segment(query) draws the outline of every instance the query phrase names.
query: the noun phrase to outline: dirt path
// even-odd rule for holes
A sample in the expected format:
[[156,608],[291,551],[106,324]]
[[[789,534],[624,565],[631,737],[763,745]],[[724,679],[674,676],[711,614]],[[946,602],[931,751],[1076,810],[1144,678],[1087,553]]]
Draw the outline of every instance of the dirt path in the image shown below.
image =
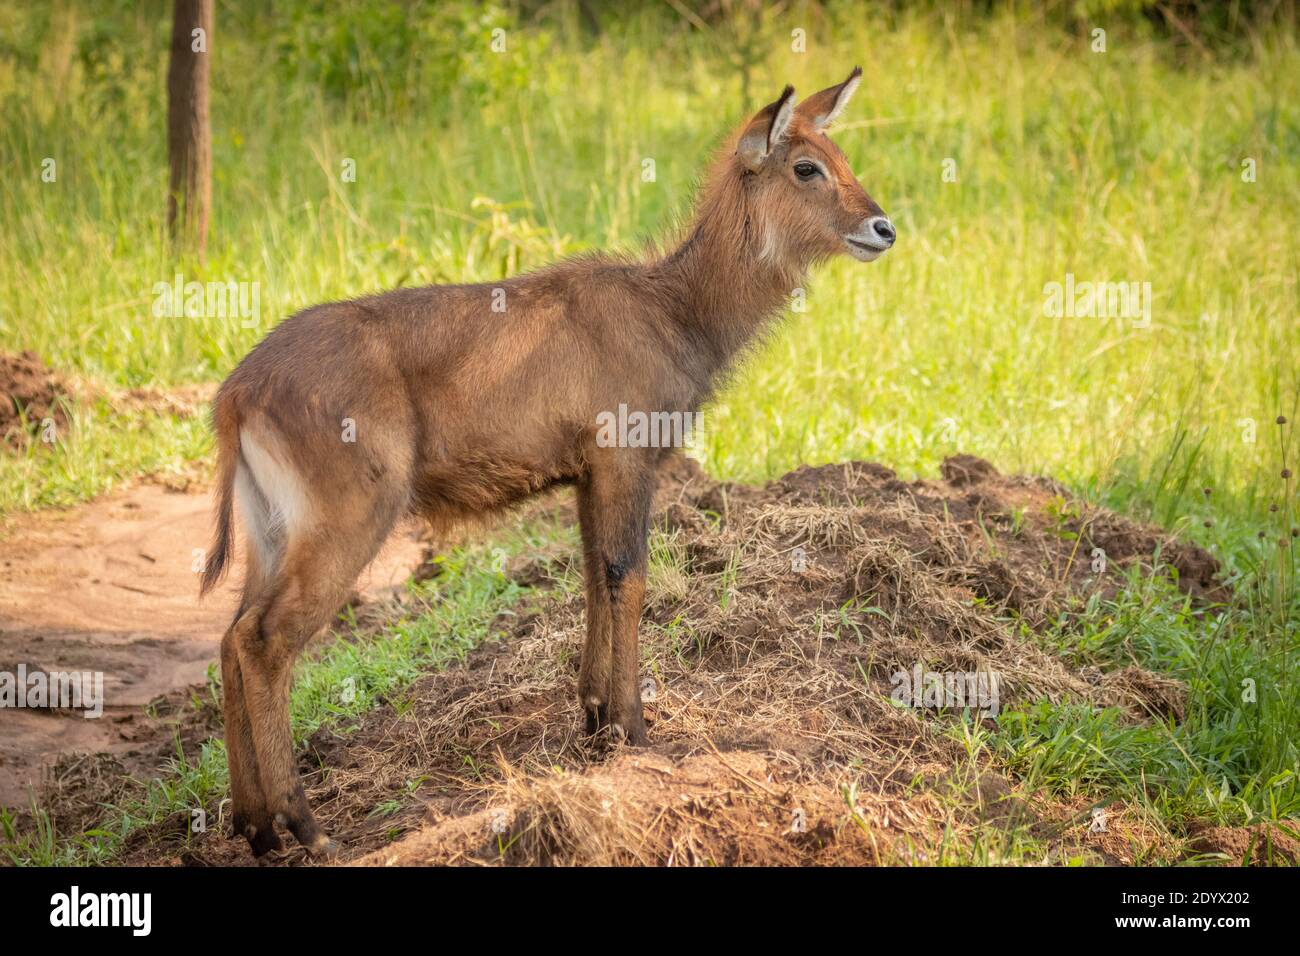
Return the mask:
[[[92,720],[73,710],[0,709],[0,805],[27,804],[29,789],[39,784],[42,772],[58,755],[72,751],[128,753],[145,734],[150,702],[206,681],[207,667],[217,659],[220,639],[236,604],[238,575],[199,604],[193,550],[207,547],[211,532],[211,499],[207,493],[180,493],[146,483],[74,509],[21,516],[0,531],[0,672],[16,673],[21,664],[29,672],[102,672],[104,715]],[[363,596],[374,597],[402,583],[420,560],[421,548],[412,528],[397,531],[357,585]]]

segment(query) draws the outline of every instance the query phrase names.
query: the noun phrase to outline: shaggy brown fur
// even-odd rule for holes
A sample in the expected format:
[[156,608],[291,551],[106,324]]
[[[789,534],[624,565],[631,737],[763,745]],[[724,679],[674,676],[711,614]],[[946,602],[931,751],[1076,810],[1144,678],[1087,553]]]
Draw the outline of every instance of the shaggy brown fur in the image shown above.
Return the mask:
[[559,483],[575,485],[583,544],[588,620],[578,691],[591,734],[605,728],[634,745],[647,741],[637,675],[637,628],[644,594],[650,507],[658,464],[672,450],[659,447],[606,447],[598,438],[598,416],[626,408],[647,413],[693,413],[708,399],[719,377],[781,307],[811,264],[841,252],[869,261],[893,243],[893,229],[822,130],[842,109],[861,76],[857,69],[848,79],[795,107],[792,88],[759,113],[731,140],[708,173],[687,238],[673,252],[638,262],[591,255],[495,284],[414,288],[311,308],[286,319],[251,352],[222,385],[213,412],[219,450],[217,536],[202,585],[205,592],[221,578],[232,550],[231,513],[236,495],[251,545],[242,603],[222,645],[224,704],[235,826],[258,854],[281,846],[272,821],[278,820],[315,854],[335,849],[309,809],[293,760],[287,705],[293,662],[309,639],[327,624],[398,518],[411,511],[440,526],[500,509]]

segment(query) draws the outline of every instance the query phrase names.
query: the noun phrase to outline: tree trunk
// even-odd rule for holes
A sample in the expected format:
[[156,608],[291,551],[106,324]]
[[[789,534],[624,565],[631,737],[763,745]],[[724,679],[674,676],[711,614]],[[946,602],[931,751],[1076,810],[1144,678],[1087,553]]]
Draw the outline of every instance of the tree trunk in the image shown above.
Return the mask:
[[170,187],[168,201],[168,232],[175,246],[201,255],[205,253],[211,196],[211,137],[209,119],[209,62],[214,14],[213,0],[174,0],[172,37],[168,75],[168,148],[170,171]]

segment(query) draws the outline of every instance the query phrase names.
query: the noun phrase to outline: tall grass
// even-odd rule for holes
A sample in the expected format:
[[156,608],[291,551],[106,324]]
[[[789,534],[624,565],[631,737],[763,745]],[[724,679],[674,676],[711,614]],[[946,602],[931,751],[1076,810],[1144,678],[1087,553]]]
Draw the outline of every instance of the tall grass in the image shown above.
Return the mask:
[[[731,63],[738,24],[693,30],[667,9],[612,20],[598,39],[580,33],[568,8],[543,23],[516,26],[505,8],[474,16],[456,4],[415,8],[396,24],[358,4],[223,7],[213,44],[214,213],[208,262],[174,262],[160,236],[165,182],[165,18],[125,6],[66,18],[37,8],[7,8],[0,31],[12,39],[0,63],[0,151],[7,160],[0,201],[0,348],[34,348],[50,363],[120,386],[220,378],[281,317],[316,302],[410,283],[488,280],[584,248],[634,246],[687,210],[695,178],[723,132],[791,81],[805,94],[839,79],[855,62],[875,66],[836,135],[864,183],[900,226],[899,246],[873,266],[840,261],[811,276],[804,313],[793,313],[710,410],[707,456],[714,472],[753,480],[805,463],[868,456],[919,473],[956,448],[986,455],[1004,467],[1050,471],[1079,483],[1145,476],[1176,447],[1196,447],[1188,481],[1214,485],[1251,513],[1262,505],[1253,490],[1274,463],[1260,432],[1278,413],[1297,411],[1297,215],[1300,211],[1300,55],[1290,34],[1260,36],[1248,56],[1183,65],[1126,19],[1111,26],[1105,53],[1024,11],[980,17],[924,12],[795,9],[747,30],[760,58],[748,69],[751,102],[741,102],[742,73]],[[154,317],[154,286],[175,275],[260,283],[261,321]],[[1071,273],[1080,280],[1150,282],[1151,324],[1045,316],[1043,287]],[[507,29],[506,53],[488,50],[493,25]],[[807,53],[791,52],[792,28],[807,30]],[[57,182],[40,180],[44,158],[56,160]],[[1243,161],[1254,160],[1257,181],[1242,182]],[[356,182],[343,181],[343,161],[355,161]],[[643,159],[654,159],[654,182],[643,181]],[[46,476],[26,469],[19,478],[40,485]]]

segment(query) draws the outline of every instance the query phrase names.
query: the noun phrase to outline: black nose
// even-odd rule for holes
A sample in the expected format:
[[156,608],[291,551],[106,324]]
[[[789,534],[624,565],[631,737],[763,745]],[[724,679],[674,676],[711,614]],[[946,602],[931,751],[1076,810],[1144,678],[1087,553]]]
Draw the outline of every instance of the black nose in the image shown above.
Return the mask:
[[896,238],[896,231],[892,224],[887,218],[881,217],[877,217],[871,223],[874,233],[882,240],[891,245],[893,244]]

